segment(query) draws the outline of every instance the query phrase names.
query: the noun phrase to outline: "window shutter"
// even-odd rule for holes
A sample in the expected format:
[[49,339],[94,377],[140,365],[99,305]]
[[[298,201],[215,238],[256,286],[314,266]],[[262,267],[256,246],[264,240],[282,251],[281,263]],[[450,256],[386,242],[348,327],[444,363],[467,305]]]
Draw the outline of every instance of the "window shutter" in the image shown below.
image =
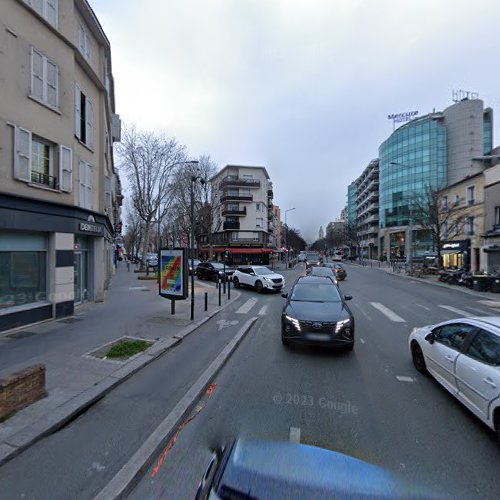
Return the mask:
[[19,127],[15,127],[14,135],[15,133],[14,148],[15,152],[14,157],[14,173],[16,179],[29,182],[31,179],[31,132]]
[[81,27],[80,25],[79,36],[79,48],[82,55],[85,56],[85,32],[82,25]]
[[105,176],[105,208],[110,208],[111,206],[111,179],[107,176]]
[[60,167],[59,180],[59,186],[62,191],[71,192],[72,190],[72,150],[64,145],[60,145],[59,152]]
[[93,105],[92,101],[88,98],[86,98],[86,143],[89,147],[93,147],[93,110]]
[[86,189],[87,193],[86,200],[86,208],[91,209],[92,209],[93,203],[92,188],[93,190],[93,173],[92,168],[88,163],[86,166],[87,175],[86,178]]
[[46,60],[47,76],[47,100],[48,104],[54,107],[58,107],[58,67],[53,62]]
[[85,187],[86,179],[86,164],[82,161],[80,159],[79,166],[80,187],[79,198],[79,203],[81,207],[85,207],[85,201],[86,191]]
[[46,0],[46,15],[45,17],[52,26],[57,27],[58,23],[58,0]]
[[78,84],[75,81],[75,134],[80,140],[81,138],[81,90]]
[[32,47],[30,53],[31,57],[31,94],[38,99],[43,100],[44,95],[43,86],[44,88],[43,69],[44,65],[43,56]]

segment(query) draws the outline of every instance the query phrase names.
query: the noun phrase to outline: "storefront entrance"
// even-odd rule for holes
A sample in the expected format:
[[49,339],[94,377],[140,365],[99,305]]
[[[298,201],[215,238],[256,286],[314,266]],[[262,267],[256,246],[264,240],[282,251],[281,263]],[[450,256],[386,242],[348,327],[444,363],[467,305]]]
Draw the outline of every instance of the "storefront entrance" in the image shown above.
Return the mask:
[[76,242],[74,252],[74,301],[76,305],[87,301],[91,299],[91,281],[89,261],[90,257],[89,239],[85,237],[76,237]]

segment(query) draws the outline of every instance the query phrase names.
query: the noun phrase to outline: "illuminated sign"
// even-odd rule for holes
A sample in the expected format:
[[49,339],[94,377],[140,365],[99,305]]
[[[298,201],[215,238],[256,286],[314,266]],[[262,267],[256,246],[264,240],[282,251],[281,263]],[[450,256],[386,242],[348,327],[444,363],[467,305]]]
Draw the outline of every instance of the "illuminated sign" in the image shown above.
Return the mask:
[[188,262],[186,249],[162,249],[160,252],[160,273],[159,294],[163,297],[175,300],[179,300],[186,299],[188,294]]
[[104,234],[103,233],[103,227],[100,225],[93,223],[89,223],[81,222],[79,225],[79,230],[82,232],[95,234],[100,235]]
[[456,242],[458,243],[447,243],[442,246],[443,249],[456,249],[461,247],[460,243]]
[[418,115],[418,111],[408,111],[410,112],[405,112],[401,113],[393,114],[388,115],[388,119],[392,119],[394,123],[399,122],[406,122],[411,120],[417,116]]

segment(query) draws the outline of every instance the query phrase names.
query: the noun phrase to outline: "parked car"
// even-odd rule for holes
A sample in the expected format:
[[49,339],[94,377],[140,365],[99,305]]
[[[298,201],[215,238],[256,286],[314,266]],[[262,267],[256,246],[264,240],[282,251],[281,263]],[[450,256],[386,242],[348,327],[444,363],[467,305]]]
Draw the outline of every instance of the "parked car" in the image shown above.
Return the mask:
[[196,272],[197,268],[201,261],[198,259],[193,259],[193,263],[194,267],[193,268],[191,259],[188,259],[189,267],[189,274],[196,274]]
[[264,266],[240,266],[234,273],[232,280],[235,288],[242,286],[249,286],[255,288],[256,291],[260,293],[266,290],[275,291],[281,291],[285,283],[284,277],[280,274],[278,274]]
[[495,432],[500,444],[500,316],[494,317],[462,318],[414,329],[409,336],[409,348],[415,368],[422,373],[429,373],[455,397]]
[[146,262],[148,267],[157,267],[158,265],[158,254],[156,253],[148,253],[146,257]]
[[289,293],[283,293],[282,297],[288,298],[281,315],[281,337],[283,344],[287,345],[291,343],[310,344],[343,348],[351,351],[354,346],[354,317],[345,302],[353,298],[349,295],[342,296],[339,289],[329,278],[314,276],[302,276],[297,279]]
[[224,273],[224,264],[217,262],[200,262],[197,267],[196,274],[197,278],[201,280],[209,280],[216,281],[219,279],[223,279],[225,274],[227,279],[231,279],[231,277],[234,272],[235,271],[227,266],[226,265]]
[[337,280],[336,274],[332,268],[324,267],[320,267],[314,266],[316,267],[310,267],[306,272],[308,276],[318,276],[330,278],[336,285],[338,283]]

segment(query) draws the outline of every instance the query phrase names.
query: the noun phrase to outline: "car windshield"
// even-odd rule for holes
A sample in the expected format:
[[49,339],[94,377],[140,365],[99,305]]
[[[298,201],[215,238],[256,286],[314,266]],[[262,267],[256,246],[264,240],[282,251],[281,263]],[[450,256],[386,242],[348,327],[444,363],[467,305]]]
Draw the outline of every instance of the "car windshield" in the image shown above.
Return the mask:
[[253,267],[255,274],[260,276],[274,274],[274,272],[269,269],[265,267]]
[[224,265],[221,263],[212,263],[212,265],[215,269],[222,270],[224,269]]
[[332,270],[330,268],[326,267],[313,267],[310,274],[314,276],[332,276],[333,274]]
[[341,298],[336,286],[331,281],[324,284],[322,283],[298,283],[293,287],[291,298],[292,301],[310,302],[329,302],[336,303],[341,302]]

